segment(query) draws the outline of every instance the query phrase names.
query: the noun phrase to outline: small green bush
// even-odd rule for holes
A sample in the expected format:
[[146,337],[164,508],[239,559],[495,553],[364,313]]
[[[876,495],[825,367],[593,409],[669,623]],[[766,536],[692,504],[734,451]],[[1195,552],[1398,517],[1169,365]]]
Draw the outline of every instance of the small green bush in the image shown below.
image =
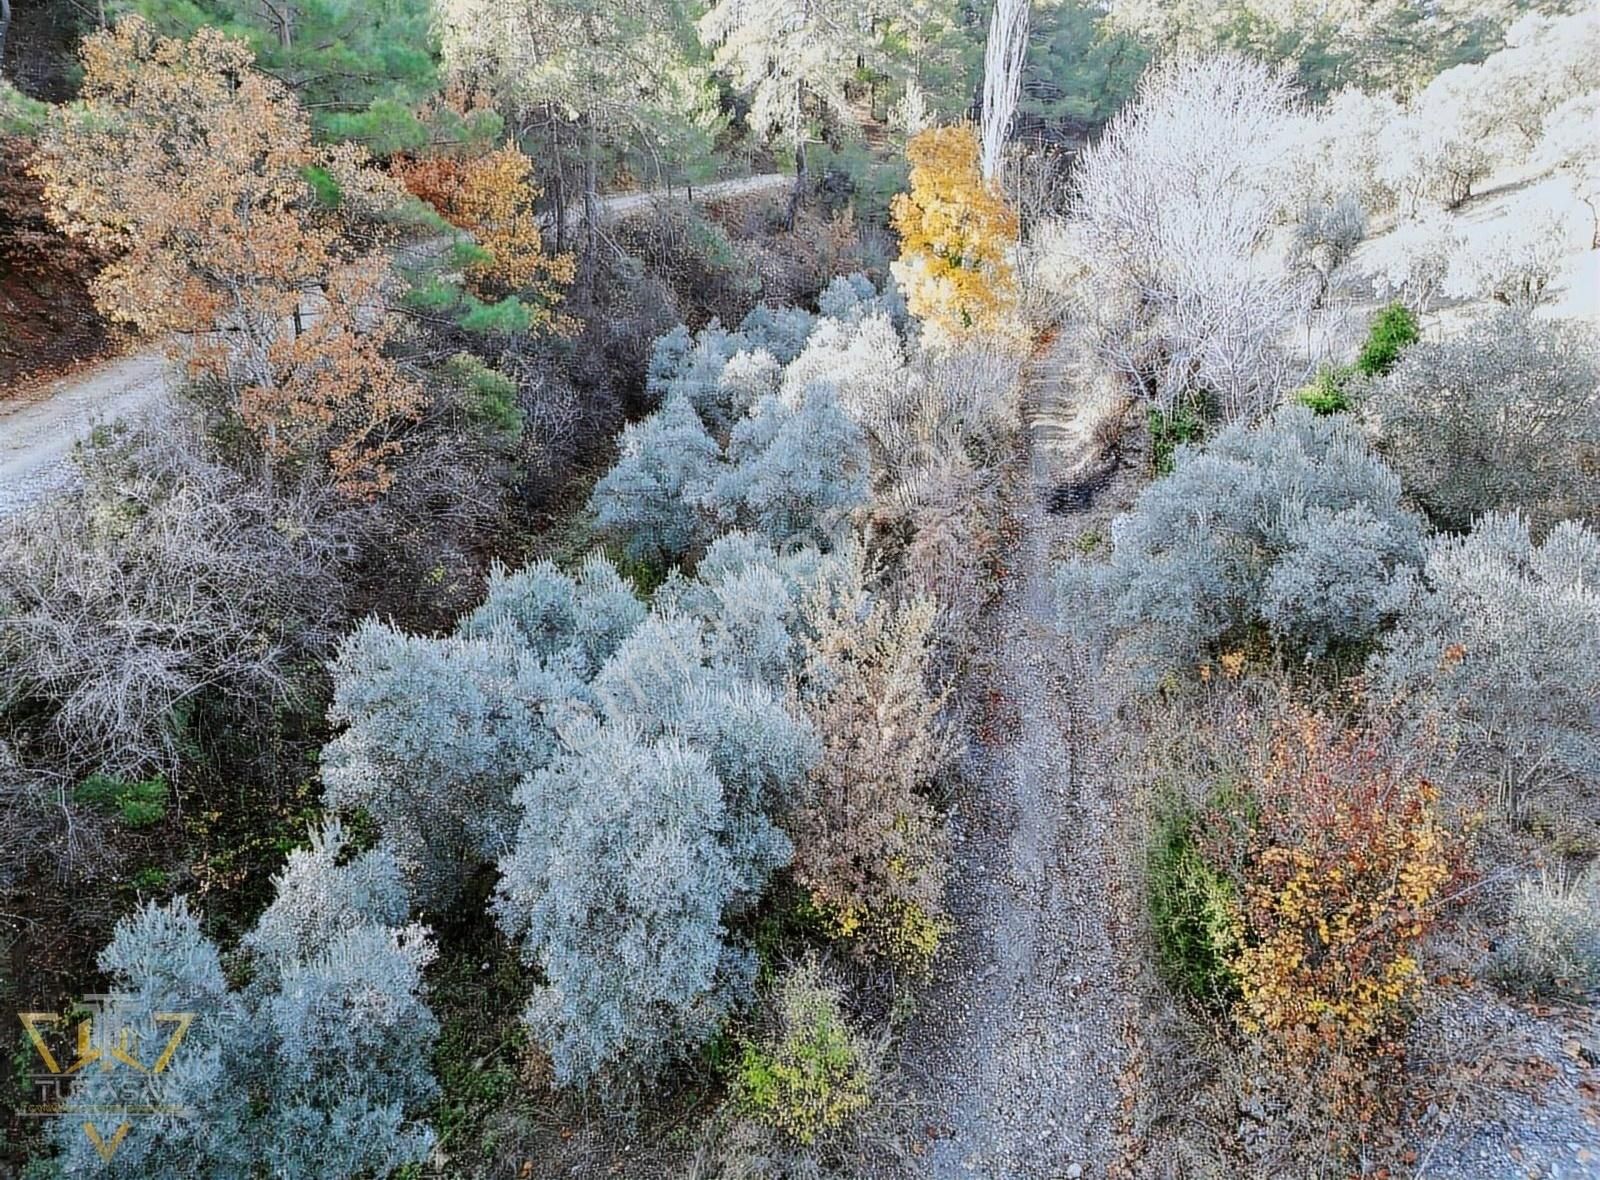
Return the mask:
[[1170,987],[1199,1001],[1222,1009],[1237,992],[1231,966],[1238,948],[1236,888],[1207,862],[1196,843],[1196,816],[1186,807],[1172,805],[1158,818],[1148,858],[1147,873],[1147,899],[1160,972]]
[[1350,404],[1347,387],[1350,380],[1358,370],[1353,366],[1325,366],[1319,369],[1315,378],[1296,392],[1295,400],[1320,415],[1325,415],[1348,411]]
[[129,827],[140,828],[155,824],[165,817],[169,791],[166,781],[160,776],[147,780],[130,781],[99,773],[87,777],[74,791],[74,801],[120,817]]
[[876,1064],[870,1043],[852,1028],[844,1012],[840,989],[826,978],[815,958],[790,971],[779,989],[776,1024],[768,1038],[745,1043],[734,1067],[731,1088],[736,1107],[803,1146],[851,1124],[871,1106],[876,1079]]
[[491,431],[514,438],[520,435],[523,425],[523,415],[517,404],[517,388],[512,379],[488,367],[478,358],[468,353],[458,353],[445,363],[447,374],[461,389],[467,411],[474,421],[487,426]]
[[1387,373],[1395,364],[1403,350],[1421,337],[1416,316],[1403,304],[1393,303],[1383,309],[1374,320],[1356,362],[1356,369],[1364,375],[1375,376]]
[[1195,406],[1185,404],[1175,406],[1169,414],[1153,407],[1149,412],[1148,420],[1152,444],[1152,465],[1156,476],[1165,476],[1173,471],[1177,448],[1183,444],[1195,443],[1203,437],[1204,419]]

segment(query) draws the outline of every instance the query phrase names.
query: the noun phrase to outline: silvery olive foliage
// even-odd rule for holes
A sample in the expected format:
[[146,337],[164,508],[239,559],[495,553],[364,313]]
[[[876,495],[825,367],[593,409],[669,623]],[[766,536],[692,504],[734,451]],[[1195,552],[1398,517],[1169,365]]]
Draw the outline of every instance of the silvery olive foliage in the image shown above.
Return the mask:
[[719,533],[750,528],[778,544],[827,544],[852,511],[868,499],[871,461],[867,433],[874,416],[908,380],[905,345],[894,317],[905,317],[893,291],[880,295],[862,275],[838,278],[823,295],[821,317],[793,309],[756,308],[735,334],[713,324],[692,338],[681,328],[659,340],[651,363],[650,385],[665,401],[657,413],[623,429],[617,463],[597,482],[590,500],[600,530],[620,540],[631,558],[665,566],[698,555]]
[[1288,259],[1290,268],[1312,274],[1317,282],[1317,301],[1325,297],[1335,274],[1348,263],[1366,234],[1366,217],[1358,200],[1349,194],[1328,202],[1310,202],[1304,206],[1292,229]]
[[621,432],[618,461],[596,484],[590,500],[600,532],[619,537],[629,558],[667,565],[701,545],[713,529],[703,504],[722,462],[722,452],[686,396],[670,397],[663,408],[642,421],[630,424]]
[[1454,723],[1470,760],[1500,783],[1504,801],[1514,807],[1544,785],[1570,784],[1591,806],[1600,772],[1600,534],[1577,521],[1558,522],[1538,544],[1527,520],[1517,514],[1490,513],[1479,519],[1468,536],[1439,535],[1428,544],[1424,591],[1369,663],[1374,692]]
[[[406,922],[407,901],[397,862],[383,849],[356,854],[337,823],[312,833],[311,847],[294,852],[277,882],[279,892],[238,952],[248,983],[230,989],[222,956],[182,897],[168,905],[147,904],[119,922],[99,961],[121,1003],[102,1018],[108,1035],[125,1026],[147,1072],[90,1068],[80,1073],[73,1101],[88,1104],[158,1106],[172,1111],[138,1118],[109,1162],[103,1161],[74,1114],[58,1119],[53,1131],[66,1174],[165,1180],[252,1180],[263,1175],[301,1180],[331,1176],[384,1175],[430,1156],[435,1134],[419,1117],[438,1092],[428,1067],[439,1026],[426,1004],[422,971],[436,954],[427,930]],[[160,1072],[152,1069],[177,1030],[169,1014],[194,1015]]]
[[548,762],[557,751],[553,720],[582,689],[582,684],[566,667],[548,665],[511,633],[499,632],[488,638],[410,636],[370,619],[345,639],[333,664],[334,692],[329,721],[345,728],[323,750],[322,773],[327,805],[336,809],[366,808],[401,861],[417,907],[433,911],[453,903],[472,868],[497,856],[513,823],[510,793],[523,774]]
[[718,838],[727,818],[722,786],[706,755],[680,739],[647,739],[624,723],[583,724],[569,736],[572,744],[552,765],[527,777],[515,795],[524,816],[514,851],[502,861],[497,917],[545,982],[535,986],[523,1019],[552,1058],[556,1079],[565,1084],[589,1082],[609,1067],[649,1076],[678,1053],[713,1036],[734,1004],[749,994],[755,975],[754,956],[729,944],[722,918],[737,875],[728,850]]
[[756,307],[741,321],[739,330],[749,348],[768,352],[782,365],[787,365],[800,353],[813,329],[816,317],[805,309],[789,306],[772,307],[764,304]]
[[417,906],[430,910],[450,905],[471,868],[500,856],[516,820],[509,801],[516,782],[556,754],[556,724],[587,695],[586,684],[646,614],[630,587],[602,557],[594,555],[572,577],[543,561],[517,571],[493,569],[484,603],[460,621],[455,634],[442,637],[410,636],[370,619],[346,637],[332,666],[334,691],[329,720],[347,727],[323,749],[323,779],[329,807],[368,809],[403,868]]
[[[563,730],[560,756],[522,780],[515,797],[523,815],[512,850],[503,859],[495,915],[541,978],[524,1016],[529,1028],[550,1053],[558,1081],[567,1084],[627,1085],[652,1076],[672,1058],[712,1036],[734,1003],[748,998],[754,977],[754,958],[729,940],[726,921],[758,900],[771,874],[788,862],[793,848],[772,817],[791,806],[816,755],[815,736],[768,684],[743,674],[746,668],[779,670],[773,635],[758,633],[749,648],[738,638],[719,637],[701,619],[659,607],[620,646],[593,683],[598,712]],[[709,596],[680,585],[675,594],[686,601]]]
[[1519,509],[1537,532],[1566,517],[1600,518],[1600,483],[1594,461],[1600,450],[1600,347],[1588,325],[1533,317],[1524,312],[1504,311],[1476,320],[1460,332],[1438,341],[1420,341],[1408,348],[1390,372],[1363,385],[1357,394],[1363,419],[1375,437],[1379,451],[1401,476],[1409,494],[1443,528],[1464,532],[1482,512]]
[[593,553],[583,561],[575,577],[562,572],[546,559],[513,572],[498,564],[491,569],[484,603],[457,622],[457,635],[467,639],[486,638],[511,630],[539,658],[569,667],[581,680],[589,680],[648,613],[632,587],[601,554]]
[[1372,451],[1353,422],[1343,415],[1320,417],[1297,405],[1283,407],[1259,427],[1230,426],[1204,448],[1180,447],[1173,473],[1144,489],[1133,509],[1113,522],[1109,561],[1069,561],[1057,573],[1062,622],[1087,640],[1108,645],[1148,685],[1170,669],[1192,666],[1220,642],[1262,626],[1288,651],[1314,657],[1372,637],[1410,602],[1422,558],[1424,523],[1401,504],[1401,482]]

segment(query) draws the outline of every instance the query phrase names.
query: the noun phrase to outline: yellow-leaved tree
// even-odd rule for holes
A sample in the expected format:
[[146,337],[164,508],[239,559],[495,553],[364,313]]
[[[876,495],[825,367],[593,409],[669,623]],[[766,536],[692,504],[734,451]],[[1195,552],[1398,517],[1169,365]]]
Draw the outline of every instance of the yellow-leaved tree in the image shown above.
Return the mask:
[[890,211],[902,245],[901,256],[891,267],[913,313],[949,337],[1007,328],[1015,281],[1005,253],[1018,235],[1018,218],[1005,202],[996,185],[984,180],[979,169],[979,144],[971,127],[963,124],[925,130],[909,140],[906,153],[911,164],[909,192],[895,196]]

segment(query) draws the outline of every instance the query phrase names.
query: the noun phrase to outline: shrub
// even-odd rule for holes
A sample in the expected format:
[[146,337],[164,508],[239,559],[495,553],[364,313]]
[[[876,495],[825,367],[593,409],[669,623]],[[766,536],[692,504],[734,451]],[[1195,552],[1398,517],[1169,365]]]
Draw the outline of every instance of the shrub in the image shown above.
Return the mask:
[[597,553],[585,558],[574,577],[560,572],[550,561],[540,561],[513,572],[497,562],[491,569],[483,603],[458,621],[455,633],[465,639],[489,639],[497,635],[511,635],[541,660],[567,668],[580,679],[588,682],[646,616],[647,610],[611,563]]
[[1365,376],[1378,376],[1388,372],[1393,368],[1403,350],[1420,339],[1420,332],[1415,314],[1402,303],[1391,303],[1374,318],[1365,341],[1357,357],[1355,368]]
[[1243,847],[1240,949],[1233,962],[1240,995],[1236,1016],[1242,1028],[1261,1035],[1292,1060],[1329,1052],[1357,1057],[1404,1026],[1408,1008],[1425,982],[1417,957],[1421,940],[1435,918],[1444,889],[1456,872],[1454,841],[1440,814],[1437,788],[1407,773],[1386,751],[1382,733],[1353,731],[1341,734],[1322,718],[1308,714],[1278,727],[1250,787],[1257,811]]
[[[736,571],[739,549],[758,549],[747,537],[708,550],[716,585],[669,581],[663,603],[619,645],[593,680],[593,715],[563,722],[558,757],[522,780],[514,796],[522,818],[501,864],[496,918],[541,979],[523,1019],[552,1057],[559,1082],[627,1087],[653,1077],[666,1063],[714,1035],[732,1006],[748,996],[754,977],[754,958],[727,939],[728,922],[759,899],[771,874],[790,860],[791,843],[772,817],[792,807],[815,754],[813,734],[762,682],[747,678],[748,655],[738,638],[716,638],[716,626],[677,612],[674,603],[691,603],[710,616]],[[781,606],[769,618],[782,626]]]
[[82,781],[73,793],[73,802],[97,808],[120,817],[129,827],[138,828],[155,824],[165,817],[169,793],[167,782],[161,776],[145,780],[129,781],[103,774],[94,774]]
[[1349,386],[1352,377],[1357,371],[1354,366],[1334,365],[1323,365],[1318,371],[1313,381],[1295,392],[1295,400],[1319,416],[1345,412],[1350,409]]
[[763,1038],[745,1042],[733,1067],[730,1090],[736,1107],[804,1147],[835,1134],[862,1115],[872,1103],[877,1082],[874,1047],[850,1025],[839,987],[826,978],[814,957],[791,969],[779,985],[772,1027]]
[[[78,1076],[73,1103],[114,1109],[157,1102],[189,1112],[138,1117],[108,1162],[82,1130],[80,1115],[58,1118],[53,1131],[66,1173],[162,1180],[245,1180],[261,1171],[294,1180],[334,1175],[384,1175],[430,1156],[434,1134],[419,1118],[438,1090],[428,1068],[438,1025],[425,1003],[422,973],[435,951],[424,928],[403,925],[406,903],[397,865],[382,849],[356,855],[337,824],[313,833],[310,849],[294,852],[277,884],[279,894],[244,941],[239,962],[230,971],[182,897],[168,906],[146,905],[120,922],[99,960],[121,1001],[108,1017],[130,1030],[130,1043],[148,1064],[174,1039],[173,1013],[193,1015],[163,1071],[85,1070]],[[227,985],[230,973],[249,975],[240,990]]]
[[709,540],[711,529],[703,504],[720,465],[721,452],[686,396],[674,396],[655,415],[625,427],[620,439],[618,462],[595,484],[590,503],[601,531],[621,538],[627,555],[634,560],[667,565]]
[[1534,319],[1525,313],[1504,312],[1474,321],[1465,330],[1439,342],[1418,342],[1405,350],[1389,373],[1364,385],[1360,392],[1362,414],[1376,435],[1378,449],[1397,471],[1409,493],[1440,527],[1464,532],[1478,515],[1495,510],[1522,510],[1538,531],[1565,517],[1591,517],[1600,512],[1600,483],[1594,466],[1600,451],[1600,351],[1591,332],[1578,323]]
[[[739,332],[752,348],[767,351],[781,365],[788,365],[801,352],[816,323],[816,317],[803,309],[794,307],[773,307],[763,304],[751,310],[740,323]],[[835,305],[829,304],[834,312],[840,309]]]
[[1538,788],[1566,783],[1584,800],[1600,772],[1600,723],[1593,706],[1600,697],[1600,535],[1574,521],[1559,524],[1537,545],[1524,518],[1492,513],[1480,519],[1468,537],[1437,537],[1428,545],[1424,592],[1370,661],[1369,674],[1379,698],[1392,700],[1425,717],[1439,715],[1454,722],[1469,762],[1497,784],[1504,804],[1515,811]]
[[847,522],[849,513],[867,501],[869,468],[866,441],[859,425],[842,409],[833,385],[818,383],[807,388],[798,406],[792,409],[776,398],[768,397],[736,428],[728,450],[736,465],[718,481],[712,494],[721,518],[727,523],[750,526],[780,546],[791,543],[828,544]]
[[1349,261],[1366,233],[1366,219],[1360,203],[1353,197],[1347,195],[1330,202],[1312,202],[1304,207],[1293,227],[1287,262],[1292,269],[1310,273],[1316,280],[1316,302],[1320,303],[1329,289],[1333,275]]
[[812,602],[814,638],[805,671],[804,707],[821,741],[821,756],[811,771],[809,795],[787,820],[795,846],[794,876],[840,937],[862,957],[882,957],[916,971],[925,970],[950,924],[944,901],[948,834],[928,795],[931,782],[949,755],[948,739],[937,718],[944,698],[928,685],[934,606],[923,599],[899,609],[868,595],[863,555],[856,553],[853,577],[832,589],[831,601],[819,595]]
[[[621,539],[630,558],[664,565],[698,552],[720,529],[753,528],[775,543],[825,544],[867,495],[869,463],[866,440],[859,424],[842,409],[833,383],[811,382],[791,398],[765,392],[731,427],[725,454],[713,439],[677,377],[668,404],[653,416],[624,430],[619,461],[596,485],[590,500],[601,530]],[[738,354],[716,366],[713,398],[722,400],[712,409],[729,415],[771,380],[772,374],[756,354]]]
[[365,808],[399,858],[417,906],[433,910],[451,904],[472,869],[499,854],[504,832],[512,828],[511,791],[523,775],[546,764],[555,754],[554,713],[584,690],[569,668],[547,665],[508,632],[480,638],[410,636],[370,619],[345,639],[332,666],[334,685],[328,720],[345,728],[323,748],[322,775],[328,806],[339,809]]
[[78,452],[82,487],[3,524],[0,533],[0,704],[20,753],[49,752],[70,775],[100,772],[132,780],[176,769],[185,751],[184,721],[201,701],[214,703],[239,730],[266,720],[274,708],[299,699],[296,666],[324,652],[340,612],[339,572],[350,561],[359,530],[354,514],[311,485],[272,481],[213,461],[186,422],[169,419],[99,432]]
[[1600,987],[1600,870],[1594,866],[1570,879],[1545,871],[1520,881],[1512,898],[1508,932],[1492,969],[1501,984],[1515,991],[1540,995],[1566,995],[1579,998]]
[[1341,416],[1317,417],[1301,406],[1285,406],[1259,427],[1230,426],[1204,449],[1179,448],[1173,473],[1144,489],[1132,511],[1113,522],[1110,562],[1068,561],[1057,574],[1062,619],[1080,638],[1105,646],[1147,686],[1153,686],[1168,669],[1190,667],[1226,638],[1243,639],[1252,628],[1266,629],[1287,651],[1315,658],[1368,641],[1408,603],[1421,558],[1422,522],[1400,505],[1400,481],[1369,450],[1353,424]]
[[1169,986],[1201,1002],[1226,1007],[1238,993],[1232,970],[1241,937],[1238,892],[1232,881],[1207,861],[1197,842],[1197,817],[1181,806],[1172,805],[1158,818],[1148,855],[1146,884],[1149,912],[1159,969]]
[[648,1079],[675,1055],[712,1037],[733,1005],[749,996],[755,973],[754,956],[727,943],[723,916],[737,889],[737,869],[718,836],[727,819],[721,783],[705,754],[675,739],[643,740],[622,724],[576,726],[560,758],[523,781],[515,797],[524,814],[512,851],[501,860],[496,915],[507,935],[519,941],[524,961],[541,973],[522,1019],[551,1055],[558,1083]]

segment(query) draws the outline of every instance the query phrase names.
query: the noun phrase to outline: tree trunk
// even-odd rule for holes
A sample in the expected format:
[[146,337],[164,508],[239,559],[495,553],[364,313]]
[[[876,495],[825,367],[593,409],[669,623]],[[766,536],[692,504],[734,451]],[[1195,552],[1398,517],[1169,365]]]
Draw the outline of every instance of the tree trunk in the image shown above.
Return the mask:
[[808,171],[805,143],[803,136],[797,140],[796,151],[796,176],[786,215],[786,227],[790,232],[794,229],[798,211],[807,185]]
[[585,176],[584,201],[586,229],[586,259],[592,261],[597,251],[599,206],[597,195],[598,161],[598,151],[597,138],[592,117],[585,116],[585,158],[584,162]]
[[5,41],[11,18],[11,9],[10,0],[0,0],[0,65],[3,65]]

